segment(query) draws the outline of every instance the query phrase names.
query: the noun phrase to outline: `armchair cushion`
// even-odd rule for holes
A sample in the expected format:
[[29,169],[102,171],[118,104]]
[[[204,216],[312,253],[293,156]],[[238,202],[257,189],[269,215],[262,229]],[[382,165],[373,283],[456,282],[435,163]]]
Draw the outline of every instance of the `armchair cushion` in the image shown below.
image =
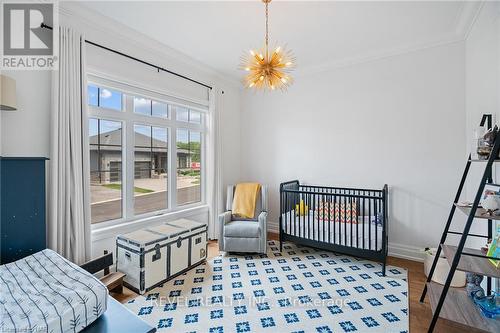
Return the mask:
[[223,232],[225,237],[251,238],[259,238],[261,235],[260,224],[257,222],[245,220],[238,220],[236,221],[232,221],[225,224]]

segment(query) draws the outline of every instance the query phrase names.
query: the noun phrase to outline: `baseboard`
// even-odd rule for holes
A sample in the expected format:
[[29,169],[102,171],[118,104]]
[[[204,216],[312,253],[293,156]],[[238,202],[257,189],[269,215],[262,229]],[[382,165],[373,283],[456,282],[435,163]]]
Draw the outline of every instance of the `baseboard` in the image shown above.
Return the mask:
[[[423,262],[423,253],[421,248],[407,245],[403,244],[393,243],[389,242],[389,248],[388,255],[394,257],[415,261],[419,262]],[[278,223],[268,222],[268,235],[269,239],[275,239],[275,240],[279,239],[279,230]]]
[[424,258],[422,248],[389,242],[389,251],[388,255],[394,257],[411,260],[414,261],[423,262]]

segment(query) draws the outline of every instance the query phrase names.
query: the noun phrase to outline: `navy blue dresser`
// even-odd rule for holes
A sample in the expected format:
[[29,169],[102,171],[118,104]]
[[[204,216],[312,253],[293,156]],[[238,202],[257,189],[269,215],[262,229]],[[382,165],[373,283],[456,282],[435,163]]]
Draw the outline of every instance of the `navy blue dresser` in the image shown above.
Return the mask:
[[0,228],[1,238],[0,263],[5,264],[19,259],[46,248],[46,207],[45,192],[46,183],[45,178],[46,174],[45,167],[47,158],[35,157],[0,157]]

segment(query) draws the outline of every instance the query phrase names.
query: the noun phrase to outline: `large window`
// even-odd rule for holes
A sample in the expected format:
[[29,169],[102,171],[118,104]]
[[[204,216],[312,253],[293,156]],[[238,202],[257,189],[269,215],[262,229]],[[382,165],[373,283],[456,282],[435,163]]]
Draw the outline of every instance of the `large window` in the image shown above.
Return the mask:
[[91,223],[110,221],[128,221],[170,211],[174,211],[201,204],[204,200],[203,189],[205,114],[203,108],[197,109],[188,105],[181,105],[178,100],[171,102],[167,96],[163,96],[155,92],[148,95],[143,89],[137,88],[137,94],[129,87],[123,90],[96,77],[95,81],[88,86],[90,171],[91,187]]

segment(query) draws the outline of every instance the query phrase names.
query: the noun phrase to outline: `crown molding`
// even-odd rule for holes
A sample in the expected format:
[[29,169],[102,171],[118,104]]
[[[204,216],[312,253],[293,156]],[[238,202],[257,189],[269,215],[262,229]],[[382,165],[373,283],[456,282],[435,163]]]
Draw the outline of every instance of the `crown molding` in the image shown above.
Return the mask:
[[[147,60],[169,69],[180,72],[182,74],[216,87],[224,86],[239,89],[241,86],[238,81],[221,73],[209,65],[198,61],[189,56],[115,20],[77,3],[68,1],[60,4],[59,9],[59,14],[74,25],[82,29],[84,34],[91,35],[93,41],[104,44],[109,47],[115,48],[126,53],[131,52],[135,49],[148,50],[151,56]],[[188,70],[180,71],[170,66],[164,64],[165,58],[169,58],[173,59]],[[113,45],[109,45],[110,40],[114,41]]]
[[465,41],[470,33],[485,3],[485,0],[479,1],[463,1],[455,19],[455,27],[453,32],[446,34],[435,40],[429,42],[412,44],[378,52],[369,55],[349,57],[332,61],[324,62],[320,64],[306,66],[296,71],[296,77],[302,77],[319,73],[326,71],[338,69],[385,59],[432,48],[444,46]]
[[342,59],[324,63],[317,65],[313,65],[307,66],[297,71],[295,77],[303,77],[337,69],[339,69],[353,66],[382,60],[398,56],[412,53],[429,49],[448,45],[462,42],[464,41],[462,37],[458,37],[453,34],[448,37],[443,38],[434,42],[428,43],[415,44],[383,51],[377,52],[367,56],[349,57]]

